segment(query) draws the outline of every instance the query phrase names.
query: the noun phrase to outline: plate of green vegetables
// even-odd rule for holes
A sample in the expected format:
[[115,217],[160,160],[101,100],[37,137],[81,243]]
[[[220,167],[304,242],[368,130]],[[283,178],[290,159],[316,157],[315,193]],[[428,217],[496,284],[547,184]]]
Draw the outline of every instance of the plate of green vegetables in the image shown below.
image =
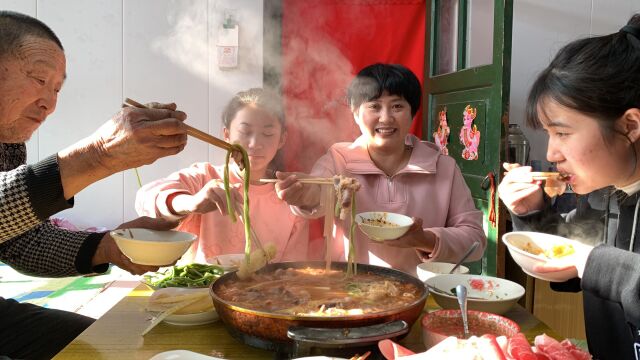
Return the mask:
[[155,289],[170,287],[207,287],[218,278],[224,274],[225,270],[220,266],[216,265],[192,263],[184,265],[167,267],[162,269],[157,272],[147,274],[143,276],[143,282]]

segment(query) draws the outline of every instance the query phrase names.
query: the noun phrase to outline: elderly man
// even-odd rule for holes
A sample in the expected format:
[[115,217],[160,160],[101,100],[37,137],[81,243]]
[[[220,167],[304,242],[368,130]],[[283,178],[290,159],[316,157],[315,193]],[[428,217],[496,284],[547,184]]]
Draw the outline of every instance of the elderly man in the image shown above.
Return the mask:
[[[69,231],[55,227],[46,218],[73,205],[73,196],[90,184],[122,170],[154,162],[158,158],[180,152],[186,144],[186,131],[182,122],[187,115],[175,110],[175,105],[157,105],[155,109],[123,109],[89,137],[33,165],[25,165],[26,152],[24,143],[55,109],[58,95],[66,76],[66,58],[61,43],[51,29],[37,19],[13,12],[0,11],[0,260],[21,272],[36,276],[58,277],[106,271],[110,262],[137,275],[158,268],[133,264],[119,251],[109,234]],[[0,357],[38,359],[50,358],[90,325],[93,319],[67,312],[48,309],[0,298]],[[120,227],[145,227],[159,229],[168,229],[176,225],[147,218],[139,218]]]

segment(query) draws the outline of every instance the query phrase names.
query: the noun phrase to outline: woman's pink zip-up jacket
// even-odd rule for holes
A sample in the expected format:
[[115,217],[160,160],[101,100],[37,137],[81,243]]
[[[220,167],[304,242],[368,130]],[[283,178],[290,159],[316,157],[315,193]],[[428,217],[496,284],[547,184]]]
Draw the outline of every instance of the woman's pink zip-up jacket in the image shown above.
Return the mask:
[[[405,167],[392,176],[388,176],[373,163],[367,151],[365,138],[361,136],[352,143],[338,143],[333,145],[324,156],[317,161],[310,173],[314,176],[330,177],[337,174],[357,179],[362,187],[356,194],[356,202],[357,212],[380,211],[394,212],[422,219],[424,229],[429,230],[436,234],[437,238],[435,247],[431,253],[413,248],[401,248],[389,246],[369,239],[357,228],[355,245],[357,262],[390,267],[412,274],[416,274],[416,266],[423,261],[433,261],[456,262],[474,241],[480,241],[481,245],[470,257],[469,261],[480,259],[486,246],[486,238],[482,225],[482,212],[476,209],[469,190],[454,159],[441,153],[436,144],[421,141],[413,135],[408,135],[405,143],[413,148],[409,162]],[[348,234],[350,219],[341,220],[336,218],[332,259],[339,261],[346,261],[348,243],[344,233]],[[318,217],[324,215],[324,209],[320,206],[310,212],[292,206],[294,213],[306,217]]]

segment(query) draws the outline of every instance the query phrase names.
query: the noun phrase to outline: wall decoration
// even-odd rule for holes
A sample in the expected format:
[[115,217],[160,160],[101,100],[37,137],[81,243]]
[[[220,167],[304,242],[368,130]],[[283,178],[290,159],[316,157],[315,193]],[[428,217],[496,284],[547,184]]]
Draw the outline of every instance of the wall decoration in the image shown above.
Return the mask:
[[447,110],[446,105],[443,110],[439,112],[439,125],[436,132],[433,133],[434,140],[444,155],[448,155],[449,154],[447,146],[449,140],[450,130],[447,119]]
[[466,160],[478,160],[478,149],[480,142],[480,131],[478,131],[476,125],[472,124],[477,114],[477,109],[467,105],[463,112],[463,125],[459,135],[460,141],[464,148],[462,152],[462,158]]

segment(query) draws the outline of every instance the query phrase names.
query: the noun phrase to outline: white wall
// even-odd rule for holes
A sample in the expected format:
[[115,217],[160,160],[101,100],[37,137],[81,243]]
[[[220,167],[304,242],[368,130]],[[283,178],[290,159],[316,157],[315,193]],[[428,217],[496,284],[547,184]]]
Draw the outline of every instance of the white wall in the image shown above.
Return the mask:
[[640,12],[640,0],[514,0],[513,35],[512,52],[510,109],[510,122],[520,124],[525,134],[532,144],[530,159],[546,160],[547,136],[541,131],[535,131],[524,127],[524,108],[528,91],[537,74],[547,66],[557,51],[564,45],[573,40],[590,35],[603,35],[618,31],[628,20],[633,13]]
[[[262,86],[262,0],[0,0],[0,9],[18,11],[39,18],[52,28],[62,41],[67,58],[67,80],[60,95],[57,109],[28,143],[28,162],[35,162],[90,134],[117,111],[126,96],[142,102],[156,101],[174,102],[189,115],[188,124],[218,136],[221,132],[220,113],[234,92],[251,87]],[[138,186],[133,170],[111,176],[89,187],[76,196],[76,207],[56,215],[67,218],[80,227],[95,226],[113,227],[125,221],[135,218],[134,201]],[[138,169],[143,183],[165,176],[196,161],[210,161],[219,164],[224,158],[224,152],[191,138],[187,147],[181,154]],[[216,39],[225,9],[235,9],[240,26],[239,65],[237,69],[221,71],[216,64]]]

